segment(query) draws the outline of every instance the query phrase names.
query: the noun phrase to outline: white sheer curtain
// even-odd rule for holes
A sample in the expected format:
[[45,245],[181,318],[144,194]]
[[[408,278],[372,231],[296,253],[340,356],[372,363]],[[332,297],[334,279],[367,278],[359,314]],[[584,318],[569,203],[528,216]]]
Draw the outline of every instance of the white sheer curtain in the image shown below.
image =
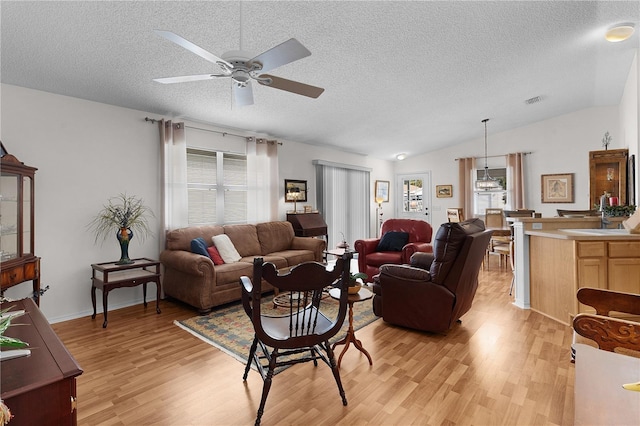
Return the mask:
[[161,249],[164,249],[164,234],[169,230],[188,226],[187,166],[186,141],[184,123],[173,123],[169,120],[159,120],[160,141],[162,145],[162,181],[161,200],[163,208],[161,217],[162,235],[160,239]]
[[313,160],[316,167],[317,205],[328,227],[328,248],[332,248],[343,239],[341,234],[353,249],[353,242],[358,239],[369,237],[371,196],[370,183],[370,169],[354,166],[331,163],[318,160]]
[[247,191],[247,219],[249,223],[257,223],[277,220],[278,216],[279,195],[278,186],[279,179],[278,164],[278,142],[274,140],[268,140],[250,137],[247,140],[247,182],[248,180]]

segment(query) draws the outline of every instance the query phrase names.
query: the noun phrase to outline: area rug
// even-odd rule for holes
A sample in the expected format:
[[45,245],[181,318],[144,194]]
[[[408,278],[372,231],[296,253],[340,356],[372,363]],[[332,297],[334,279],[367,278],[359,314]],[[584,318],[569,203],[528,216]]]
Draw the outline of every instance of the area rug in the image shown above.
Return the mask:
[[[238,302],[237,304],[230,305],[219,308],[204,316],[198,316],[185,320],[179,321],[177,320],[173,323],[195,336],[219,349],[246,365],[249,351],[253,340],[254,334],[252,323],[244,311],[242,304]],[[357,330],[373,322],[379,318],[373,314],[371,300],[353,304],[353,318],[354,329]],[[285,308],[273,308],[272,297],[268,297],[263,304],[263,310],[269,310],[273,313],[289,311]],[[334,338],[330,340],[330,344],[345,337],[348,327],[348,311],[342,328]],[[338,302],[328,297],[320,302],[327,307],[322,309],[333,309],[337,312]],[[336,350],[341,351],[342,346],[338,346]],[[256,368],[252,363],[252,368]]]

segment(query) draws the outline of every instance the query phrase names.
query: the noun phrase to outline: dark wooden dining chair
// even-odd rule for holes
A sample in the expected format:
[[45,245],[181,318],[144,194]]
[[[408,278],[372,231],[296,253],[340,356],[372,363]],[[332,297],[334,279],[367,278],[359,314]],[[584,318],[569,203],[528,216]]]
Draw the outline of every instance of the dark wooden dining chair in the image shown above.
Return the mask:
[[[347,406],[347,401],[332,348],[329,344],[329,339],[336,335],[344,323],[347,307],[350,262],[353,255],[349,252],[338,259],[332,270],[327,270],[326,265],[316,262],[305,262],[285,271],[278,271],[273,263],[264,263],[262,258],[254,259],[253,280],[246,276],[241,277],[242,301],[245,311],[251,320],[255,331],[255,335],[250,351],[243,378],[245,382],[253,362],[264,381],[262,396],[255,423],[259,426],[264,410],[266,401],[276,369],[285,366],[311,361],[317,366],[319,360],[325,362],[332,370],[343,404]],[[263,279],[278,290],[281,300],[283,294],[287,295],[288,303],[283,307],[277,308],[283,313],[271,314],[261,311],[263,301],[261,287]],[[334,308],[331,315],[325,307],[327,302],[321,303],[324,289],[331,286],[341,288],[337,312]]]

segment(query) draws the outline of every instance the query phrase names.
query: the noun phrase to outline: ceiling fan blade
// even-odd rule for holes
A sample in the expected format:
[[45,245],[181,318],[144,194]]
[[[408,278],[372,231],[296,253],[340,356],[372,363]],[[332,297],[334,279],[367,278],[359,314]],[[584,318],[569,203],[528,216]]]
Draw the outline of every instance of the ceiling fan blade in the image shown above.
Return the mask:
[[191,42],[178,35],[174,33],[169,31],[159,30],[154,30],[157,34],[166,39],[180,46],[205,59],[213,63],[220,63],[224,64],[231,69],[233,69],[233,65]]
[[249,63],[253,63],[258,62],[262,64],[262,73],[311,55],[311,52],[298,41],[294,37],[264,52],[250,60]]
[[253,96],[252,86],[249,80],[244,87],[240,86],[236,83],[232,81],[232,89],[234,100],[234,105],[239,107],[244,106],[252,105],[254,103]]
[[324,92],[324,88],[317,87],[294,81],[266,74],[259,75],[260,80],[257,80],[260,84],[282,90],[313,98],[317,98]]
[[153,79],[153,81],[164,84],[180,83],[187,82],[207,80],[219,77],[229,77],[225,74],[202,74],[200,75],[192,75],[172,77],[161,78]]

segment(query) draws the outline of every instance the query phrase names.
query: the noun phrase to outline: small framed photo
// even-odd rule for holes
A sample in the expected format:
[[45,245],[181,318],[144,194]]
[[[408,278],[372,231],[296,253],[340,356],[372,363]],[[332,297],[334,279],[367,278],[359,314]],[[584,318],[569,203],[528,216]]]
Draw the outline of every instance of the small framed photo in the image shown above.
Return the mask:
[[574,173],[567,173],[565,174],[553,174],[541,175],[541,199],[542,203],[574,203]]
[[389,189],[390,181],[375,180],[375,199],[377,203],[379,200],[383,200],[380,202],[389,202]]
[[307,202],[307,181],[299,180],[291,180],[285,179],[285,202]]
[[439,198],[448,198],[452,197],[452,185],[436,185],[436,197]]

